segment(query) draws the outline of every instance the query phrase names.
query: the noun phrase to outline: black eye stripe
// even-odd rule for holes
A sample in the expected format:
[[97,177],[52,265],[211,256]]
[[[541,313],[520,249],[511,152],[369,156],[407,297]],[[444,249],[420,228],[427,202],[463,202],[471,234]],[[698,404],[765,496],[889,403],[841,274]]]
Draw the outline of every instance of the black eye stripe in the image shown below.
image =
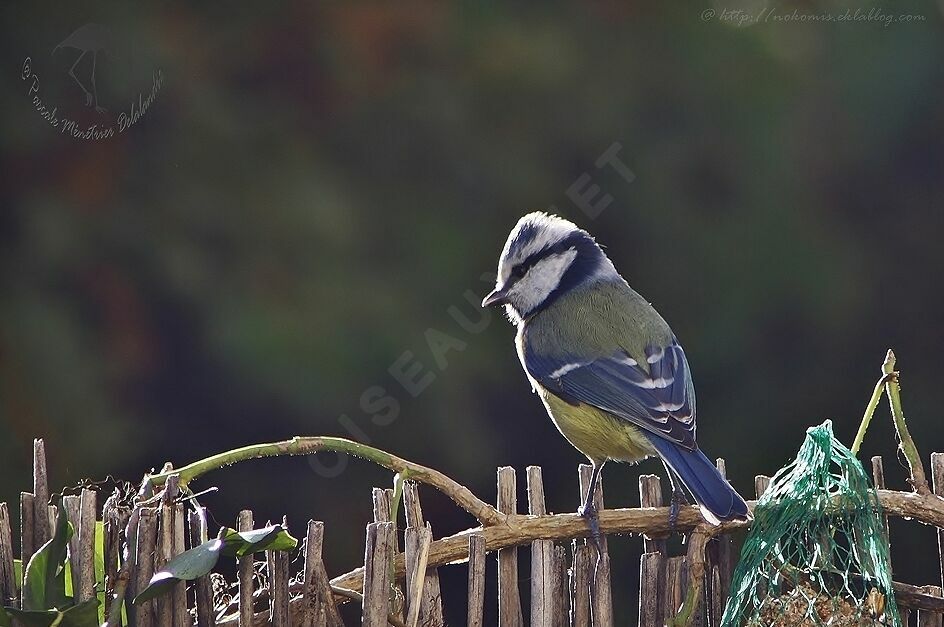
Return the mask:
[[581,232],[577,231],[552,245],[543,248],[530,255],[523,261],[511,269],[511,276],[519,279],[524,277],[529,270],[540,261],[553,255],[562,253],[575,246],[579,250],[588,243],[592,246],[592,242],[587,235]]

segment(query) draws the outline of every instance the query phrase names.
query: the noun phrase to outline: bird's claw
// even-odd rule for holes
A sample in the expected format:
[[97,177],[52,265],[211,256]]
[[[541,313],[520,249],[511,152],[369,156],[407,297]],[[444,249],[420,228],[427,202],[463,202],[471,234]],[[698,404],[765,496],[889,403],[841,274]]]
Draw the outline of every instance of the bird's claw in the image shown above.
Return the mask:
[[581,506],[578,510],[579,515],[586,520],[590,530],[590,538],[597,552],[598,560],[602,554],[602,546],[601,541],[602,535],[600,530],[598,512],[596,506],[592,503],[585,506]]
[[675,532],[681,505],[687,505],[687,500],[684,495],[680,490],[674,489],[671,498],[669,512],[669,526],[671,532]]

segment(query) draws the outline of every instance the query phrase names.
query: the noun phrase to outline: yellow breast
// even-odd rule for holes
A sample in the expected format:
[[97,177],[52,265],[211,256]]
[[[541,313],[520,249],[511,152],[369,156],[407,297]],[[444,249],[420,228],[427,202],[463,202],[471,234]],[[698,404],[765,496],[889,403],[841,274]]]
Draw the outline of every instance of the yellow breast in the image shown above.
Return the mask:
[[538,385],[536,387],[554,423],[563,436],[576,448],[593,461],[600,462],[607,460],[635,462],[657,454],[644,434],[636,427],[627,421],[617,418],[606,412],[586,404],[570,405]]

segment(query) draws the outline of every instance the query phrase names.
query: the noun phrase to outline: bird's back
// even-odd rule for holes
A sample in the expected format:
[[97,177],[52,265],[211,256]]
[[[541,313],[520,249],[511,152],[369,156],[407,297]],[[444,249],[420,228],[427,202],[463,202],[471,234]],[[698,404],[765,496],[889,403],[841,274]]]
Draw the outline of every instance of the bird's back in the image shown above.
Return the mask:
[[569,347],[579,347],[582,356],[594,358],[611,356],[622,349],[644,365],[646,345],[666,346],[671,343],[674,337],[667,323],[644,298],[622,280],[597,283],[576,289],[564,294],[548,307],[525,321],[520,328],[521,341],[538,354],[547,355],[565,354]]

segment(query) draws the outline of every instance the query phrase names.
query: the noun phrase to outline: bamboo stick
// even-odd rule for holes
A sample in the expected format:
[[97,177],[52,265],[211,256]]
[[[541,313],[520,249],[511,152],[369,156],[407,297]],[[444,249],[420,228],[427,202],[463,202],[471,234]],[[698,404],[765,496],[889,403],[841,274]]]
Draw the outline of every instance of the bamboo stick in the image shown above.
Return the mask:
[[484,600],[486,567],[485,538],[480,535],[473,534],[469,536],[468,590],[467,627],[482,627],[484,623]]

